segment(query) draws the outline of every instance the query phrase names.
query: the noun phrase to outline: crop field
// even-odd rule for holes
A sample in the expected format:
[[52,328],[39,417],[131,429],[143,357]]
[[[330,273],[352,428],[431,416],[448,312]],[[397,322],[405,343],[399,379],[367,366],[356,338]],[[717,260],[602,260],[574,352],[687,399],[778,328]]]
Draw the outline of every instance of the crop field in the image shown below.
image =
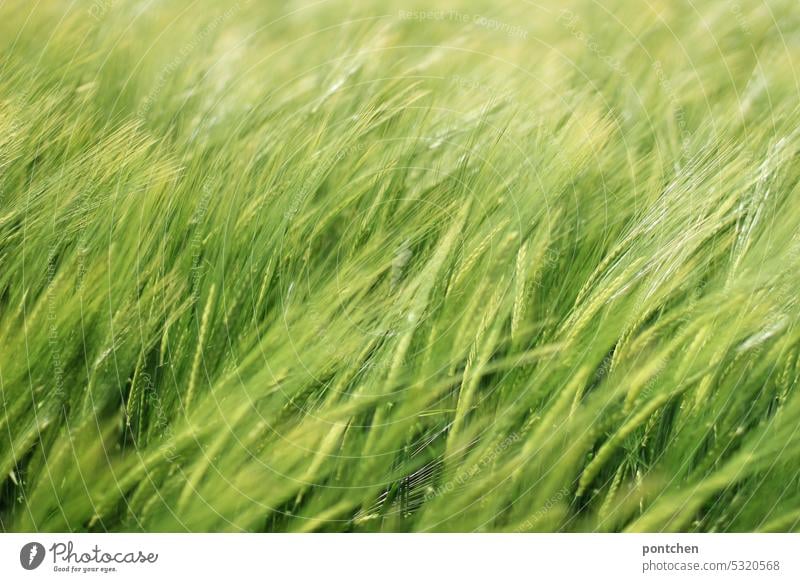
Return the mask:
[[800,10],[796,0],[647,1],[333,0],[98,0],[81,2],[0,0],[0,532],[800,532]]

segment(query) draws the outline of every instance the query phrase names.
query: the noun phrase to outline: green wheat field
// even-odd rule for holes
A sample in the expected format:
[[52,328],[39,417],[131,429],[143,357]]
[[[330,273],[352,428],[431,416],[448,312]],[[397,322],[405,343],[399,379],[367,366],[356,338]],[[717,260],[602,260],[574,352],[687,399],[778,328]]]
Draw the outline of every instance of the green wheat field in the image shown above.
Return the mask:
[[659,1],[611,0],[303,1],[1,0],[0,5],[0,531],[510,532],[800,531],[800,11],[796,0]]

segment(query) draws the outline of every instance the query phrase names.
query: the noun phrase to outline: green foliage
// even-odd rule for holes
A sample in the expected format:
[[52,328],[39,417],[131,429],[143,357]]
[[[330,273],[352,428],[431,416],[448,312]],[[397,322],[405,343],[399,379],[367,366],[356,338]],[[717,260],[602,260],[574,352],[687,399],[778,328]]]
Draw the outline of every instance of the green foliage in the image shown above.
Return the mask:
[[784,531],[800,530],[800,307],[799,14],[795,0],[641,4],[632,0],[516,3],[504,7],[482,0],[437,3],[436,11],[418,2],[140,2],[117,0],[75,3],[8,1],[0,6],[0,529],[7,531]]

